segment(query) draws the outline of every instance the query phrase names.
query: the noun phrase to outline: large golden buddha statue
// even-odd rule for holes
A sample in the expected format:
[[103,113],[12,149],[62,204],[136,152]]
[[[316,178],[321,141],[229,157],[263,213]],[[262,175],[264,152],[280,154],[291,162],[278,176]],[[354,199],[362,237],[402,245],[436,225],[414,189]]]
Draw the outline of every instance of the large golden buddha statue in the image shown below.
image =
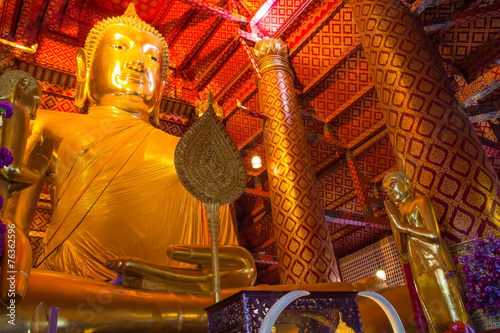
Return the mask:
[[[201,332],[207,329],[205,308],[212,304],[209,239],[201,204],[184,189],[176,174],[174,166],[174,152],[178,139],[149,125],[149,116],[158,112],[168,60],[167,46],[159,34],[136,16],[132,5],[123,16],[108,19],[94,26],[84,48],[77,51],[77,104],[81,105],[86,97],[90,99],[89,115],[67,114],[41,110],[38,114],[26,152],[34,151],[49,139],[54,142],[53,154],[46,177],[12,199],[18,209],[8,214],[22,231],[28,232],[39,195],[44,183],[48,183],[52,201],[52,218],[42,249],[29,276],[25,297],[14,309],[0,307],[0,317],[5,318],[15,312],[15,326],[0,320],[0,332],[26,331],[37,306],[42,300],[48,307],[59,306],[58,332]],[[219,241],[223,246],[219,250],[223,299],[255,281],[255,269],[251,255],[237,245],[236,236],[229,209],[221,210]],[[256,287],[261,290],[313,290],[350,291],[376,287],[379,292],[387,287],[372,283],[356,285],[345,282],[323,284]],[[161,290],[139,290],[103,281],[117,277],[115,271],[149,280],[166,287]],[[381,322],[382,314],[369,301],[359,303],[368,332],[385,332],[389,321]],[[410,308],[405,291],[403,286],[387,297],[397,304],[403,319],[408,317]],[[27,244],[17,252],[32,251]],[[22,263],[15,268],[23,270]]]
[[[132,4],[123,16],[110,18],[99,23],[90,31],[84,49],[79,49],[76,56],[77,80],[76,104],[82,104],[88,96],[90,103],[89,115],[69,114],[40,110],[32,132],[28,150],[45,140],[50,139],[54,142],[54,151],[48,172],[50,176],[20,195],[13,219],[24,231],[28,231],[41,187],[46,180],[51,188],[52,216],[39,256],[35,260],[34,267],[102,280],[116,279],[116,273],[105,264],[109,261],[112,268],[139,276],[143,273],[162,281],[166,279],[171,289],[208,292],[210,275],[206,265],[210,257],[208,249],[208,231],[203,222],[204,214],[201,203],[186,191],[178,179],[174,166],[174,150],[179,139],[155,128],[149,123],[150,113],[156,119],[163,89],[163,84],[168,64],[168,49],[166,43],[156,30],[144,22],[136,15]],[[228,265],[221,283],[232,287],[252,284],[255,278],[253,262],[247,250],[234,246],[222,257],[221,266]],[[221,230],[218,241],[223,245],[236,245],[237,239],[229,208],[221,212]],[[167,252],[167,246],[181,244],[194,247],[179,247]],[[195,265],[186,266],[175,258]]]

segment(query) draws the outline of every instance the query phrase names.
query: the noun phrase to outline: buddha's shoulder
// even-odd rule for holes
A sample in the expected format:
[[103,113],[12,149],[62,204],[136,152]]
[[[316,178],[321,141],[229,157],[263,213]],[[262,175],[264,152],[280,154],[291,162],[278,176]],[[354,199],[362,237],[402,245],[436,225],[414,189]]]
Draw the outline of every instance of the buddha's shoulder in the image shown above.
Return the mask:
[[36,119],[32,121],[32,129],[33,127],[32,135],[36,135],[38,133],[43,137],[49,137],[54,140],[58,141],[79,130],[89,124],[87,115],[46,110],[38,110]]
[[69,113],[49,110],[37,110],[37,114],[36,119],[32,122],[34,122],[34,126],[45,126],[43,127],[49,126],[52,124],[56,125],[57,123],[64,122],[69,122],[78,123],[87,118],[88,116],[84,114]]
[[180,138],[176,136],[167,133],[159,129],[154,128],[149,134],[149,140],[147,140],[148,149],[150,152],[154,151],[161,152],[165,152],[166,150],[170,150],[174,151]]

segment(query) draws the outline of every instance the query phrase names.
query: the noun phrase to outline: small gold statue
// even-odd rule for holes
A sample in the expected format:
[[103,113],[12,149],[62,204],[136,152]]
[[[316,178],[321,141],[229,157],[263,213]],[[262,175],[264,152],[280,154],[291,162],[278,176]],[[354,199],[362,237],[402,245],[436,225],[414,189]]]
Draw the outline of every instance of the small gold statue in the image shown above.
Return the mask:
[[[2,124],[0,146],[9,150],[14,158],[12,164],[0,169],[0,194],[5,201],[0,214],[15,207],[14,202],[9,202],[9,198],[14,194],[28,187],[38,181],[47,170],[52,150],[52,142],[47,140],[35,148],[29,157],[28,164],[25,164],[25,152],[29,131],[30,119],[35,119],[37,108],[40,103],[42,94],[40,86],[34,78],[25,72],[17,70],[5,72],[0,78],[0,100],[9,102],[14,110],[9,118],[2,119]],[[6,250],[1,266],[0,281],[0,301],[6,305],[10,299],[17,303],[21,301],[26,291],[29,271],[31,267],[31,247],[25,233],[7,218],[3,217],[4,223],[8,225],[9,235]],[[13,289],[9,278],[14,273],[16,277]],[[14,252],[17,256],[13,257]]]
[[0,147],[8,148],[14,158],[13,163],[9,166],[5,167],[0,170],[3,179],[7,180],[8,188],[6,193],[0,193],[6,199],[18,191],[31,185],[38,181],[46,172],[48,165],[52,147],[52,141],[46,141],[44,146],[39,146],[34,149],[29,157],[28,164],[25,164],[25,153],[30,128],[30,120],[36,119],[37,108],[41,101],[42,92],[40,86],[36,80],[26,72],[15,70],[5,72],[0,78],[0,101],[7,101],[13,106],[13,112],[12,116],[1,120],[2,125]]
[[406,173],[399,171],[389,173],[384,177],[383,186],[391,201],[385,201],[386,210],[389,217],[398,250],[403,254],[408,253],[408,260],[430,332],[443,332],[448,329],[449,324],[458,320],[468,323],[468,316],[461,297],[462,289],[458,276],[453,276],[456,269],[449,251],[441,236],[430,198],[426,196],[413,197],[413,191]]

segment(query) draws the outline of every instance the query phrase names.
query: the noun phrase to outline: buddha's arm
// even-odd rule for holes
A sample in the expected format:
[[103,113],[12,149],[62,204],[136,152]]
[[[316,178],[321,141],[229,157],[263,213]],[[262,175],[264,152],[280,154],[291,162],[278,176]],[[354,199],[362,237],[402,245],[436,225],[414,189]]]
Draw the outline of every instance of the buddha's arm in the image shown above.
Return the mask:
[[420,217],[423,223],[422,224],[426,227],[422,229],[422,236],[427,238],[431,240],[437,240],[440,236],[439,228],[438,224],[433,207],[433,205],[429,197],[423,196],[418,198],[417,197],[418,201],[416,202],[418,211],[420,212]]
[[[109,267],[123,274],[136,276],[146,278],[164,283],[170,285],[176,285],[177,282],[181,286],[190,285],[189,290],[199,289],[196,287],[198,284],[200,290],[205,290],[209,287],[211,282],[210,255],[210,246],[169,246],[168,254],[172,259],[196,265],[196,267],[191,269],[175,268],[167,266],[156,265],[142,260],[131,258],[117,258],[108,262]],[[256,276],[256,269],[251,254],[243,248],[236,246],[221,246],[219,250],[221,282],[223,286],[233,287],[242,286],[250,286],[255,282]]]
[[54,145],[52,138],[42,138],[40,130],[35,127],[34,133],[28,141],[26,152],[30,152],[30,157],[28,161],[29,165],[41,171],[40,175],[32,186],[22,183],[18,183],[14,182],[9,185],[9,192],[15,194],[8,200],[5,215],[12,221],[27,235],[29,231],[41,192],[45,182],[48,180],[47,175],[54,173],[57,160],[57,152],[53,149]]
[[[38,142],[31,153],[28,161],[28,165],[23,165],[24,162],[18,163],[13,163],[13,165],[4,168],[0,171],[4,177],[10,181],[9,192],[11,193],[15,193],[24,189],[37,182],[45,173],[49,165],[50,159],[52,153],[53,143],[52,139],[45,139],[42,143]],[[24,150],[22,155],[18,158],[15,157],[15,162],[20,159],[24,161]],[[11,153],[15,156],[15,150]],[[8,144],[4,147],[8,148]]]
[[7,204],[5,216],[10,219],[22,230],[25,235],[28,235],[38,203],[39,197],[45,181],[45,177],[43,177],[30,187],[22,191],[10,199]]

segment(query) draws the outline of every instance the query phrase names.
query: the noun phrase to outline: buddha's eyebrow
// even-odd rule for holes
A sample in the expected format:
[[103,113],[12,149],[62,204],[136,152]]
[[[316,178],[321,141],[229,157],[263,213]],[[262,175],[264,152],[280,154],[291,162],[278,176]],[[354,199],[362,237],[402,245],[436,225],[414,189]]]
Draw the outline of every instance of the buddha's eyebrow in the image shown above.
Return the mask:
[[160,48],[158,46],[150,44],[147,44],[143,46],[145,47],[147,51],[151,50],[160,52]]
[[121,40],[126,39],[130,40],[131,39],[127,36],[123,35],[119,33],[114,33],[112,39],[115,40]]

